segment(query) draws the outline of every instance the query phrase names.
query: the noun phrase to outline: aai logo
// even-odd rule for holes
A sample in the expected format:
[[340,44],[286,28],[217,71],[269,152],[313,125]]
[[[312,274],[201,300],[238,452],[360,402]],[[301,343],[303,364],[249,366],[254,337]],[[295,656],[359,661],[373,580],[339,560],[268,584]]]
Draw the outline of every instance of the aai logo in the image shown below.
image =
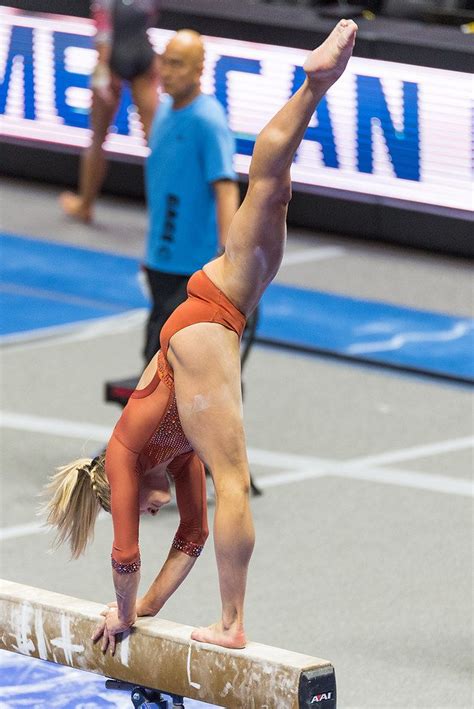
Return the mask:
[[331,699],[334,693],[330,692],[326,692],[321,694],[316,694],[311,700],[310,704],[318,704]]

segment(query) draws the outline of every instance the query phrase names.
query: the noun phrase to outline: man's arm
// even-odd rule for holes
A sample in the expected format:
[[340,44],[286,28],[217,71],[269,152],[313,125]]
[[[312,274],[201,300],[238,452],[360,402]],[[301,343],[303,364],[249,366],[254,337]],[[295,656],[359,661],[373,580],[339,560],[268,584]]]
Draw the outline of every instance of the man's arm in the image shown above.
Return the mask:
[[216,207],[218,231],[218,237],[219,251],[223,250],[231,222],[239,206],[239,188],[235,181],[228,179],[220,180],[213,183],[213,187],[215,192],[216,202]]

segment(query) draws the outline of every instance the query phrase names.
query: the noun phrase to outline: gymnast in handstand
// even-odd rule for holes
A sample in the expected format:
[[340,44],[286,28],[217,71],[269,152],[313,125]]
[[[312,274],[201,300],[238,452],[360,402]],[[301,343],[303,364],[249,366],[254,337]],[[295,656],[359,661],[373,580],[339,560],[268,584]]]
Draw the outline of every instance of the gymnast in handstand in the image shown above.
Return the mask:
[[[230,227],[224,254],[190,277],[187,300],[176,309],[161,330],[161,348],[145,370],[110,439],[105,458],[78,462],[59,470],[49,485],[52,496],[47,506],[49,523],[58,528],[60,541],[69,540],[75,557],[82,552],[92,531],[99,506],[112,512],[114,531],[112,563],[117,602],[103,611],[104,619],[94,634],[94,640],[102,639],[102,650],[114,652],[117,635],[130,627],[140,615],[155,615],[190,571],[207,537],[206,504],[203,463],[211,470],[215,491],[214,541],[222,604],[221,618],[213,625],[193,631],[192,639],[231,648],[245,648],[244,601],[248,566],[254,545],[254,530],[249,503],[249,474],[242,414],[239,345],[244,324],[280,267],[286,239],[286,214],[291,195],[290,166],[319,100],[342,74],[352,53],[357,30],[355,22],[342,19],[322,45],[313,51],[305,62],[306,81],[262,131],[257,139],[251,164],[247,194]],[[174,478],[181,523],[162,569],[145,596],[137,600],[140,563],[138,539],[139,513],[156,511],[170,499],[167,474]]]

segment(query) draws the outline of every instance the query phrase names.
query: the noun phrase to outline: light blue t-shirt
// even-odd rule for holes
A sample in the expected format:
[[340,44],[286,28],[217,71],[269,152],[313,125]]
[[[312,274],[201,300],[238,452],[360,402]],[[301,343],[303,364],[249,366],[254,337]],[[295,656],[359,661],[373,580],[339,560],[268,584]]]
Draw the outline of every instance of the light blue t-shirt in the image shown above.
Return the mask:
[[154,119],[149,142],[151,152],[146,163],[146,186],[149,214],[149,228],[145,264],[152,269],[175,274],[188,275],[201,268],[206,262],[215,257],[218,249],[218,238],[215,197],[212,182],[223,179],[237,179],[233,168],[234,140],[226,121],[224,109],[214,96],[200,94],[193,102],[181,109],[173,110],[172,98],[164,95]]

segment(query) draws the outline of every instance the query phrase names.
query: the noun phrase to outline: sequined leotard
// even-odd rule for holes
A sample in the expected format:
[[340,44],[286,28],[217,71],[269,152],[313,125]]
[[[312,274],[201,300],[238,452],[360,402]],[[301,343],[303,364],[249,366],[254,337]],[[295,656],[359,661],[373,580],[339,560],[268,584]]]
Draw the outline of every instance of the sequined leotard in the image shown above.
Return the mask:
[[111,488],[111,508],[114,531],[114,540],[112,552],[112,566],[121,573],[131,573],[140,568],[139,537],[139,487],[140,475],[160,464],[166,463],[168,471],[174,479],[180,522],[172,546],[191,556],[198,556],[208,535],[204,466],[192,449],[181,427],[175,397],[173,372],[166,358],[170,338],[180,329],[199,322],[215,322],[235,331],[240,337],[245,325],[245,317],[212,282],[203,271],[198,271],[190,279],[188,285],[188,299],[175,310],[162,329],[161,349],[156,358],[156,371],[151,381],[143,388],[134,391],[117,424],[107,447],[106,460],[106,472]]

